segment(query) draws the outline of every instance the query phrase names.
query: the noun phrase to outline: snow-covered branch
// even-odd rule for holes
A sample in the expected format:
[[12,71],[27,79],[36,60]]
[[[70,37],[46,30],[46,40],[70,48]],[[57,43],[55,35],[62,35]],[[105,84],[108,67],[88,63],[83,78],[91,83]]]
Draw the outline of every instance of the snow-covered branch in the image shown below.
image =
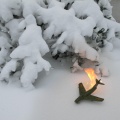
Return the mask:
[[[0,0],[0,72],[1,70],[0,79],[1,81],[4,80],[8,82],[10,77],[18,72],[21,73],[17,76],[20,78],[21,82],[24,87],[32,86],[32,83],[37,79],[38,73],[42,71],[42,70],[49,71],[51,67],[50,63],[43,58],[43,56],[51,50],[52,55],[54,58],[58,58],[60,54],[67,54],[69,51],[73,56],[77,56],[77,58],[73,64],[73,71],[81,70],[83,69],[81,65],[82,63],[79,59],[86,59],[94,62],[95,61],[99,62],[99,55],[100,51],[110,51],[116,47],[120,46],[120,24],[115,21],[112,15],[112,7],[109,0]],[[98,73],[102,72],[102,75],[104,73],[108,74],[108,70],[101,65],[95,69]],[[48,45],[50,46],[50,50],[49,49]]]

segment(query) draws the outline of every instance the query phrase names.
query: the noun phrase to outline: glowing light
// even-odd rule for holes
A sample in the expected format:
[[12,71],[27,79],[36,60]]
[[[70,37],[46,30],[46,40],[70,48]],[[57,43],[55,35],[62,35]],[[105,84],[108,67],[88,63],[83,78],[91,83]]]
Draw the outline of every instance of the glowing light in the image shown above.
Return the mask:
[[[87,74],[90,80],[90,83],[89,88],[91,88],[95,85],[96,81],[95,81],[97,78],[97,76],[92,68],[87,68],[83,70],[87,73]],[[88,84],[88,83],[87,82],[87,84]]]

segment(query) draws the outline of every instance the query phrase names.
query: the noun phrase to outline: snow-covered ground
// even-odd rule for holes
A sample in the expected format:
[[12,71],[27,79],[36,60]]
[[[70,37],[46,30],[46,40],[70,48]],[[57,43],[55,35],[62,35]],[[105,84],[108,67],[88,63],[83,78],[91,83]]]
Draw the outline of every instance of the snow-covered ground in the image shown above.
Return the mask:
[[78,83],[81,82],[85,83],[85,82],[89,80],[86,74],[84,73],[71,73],[68,66],[70,66],[66,62],[61,64],[60,62],[56,61],[55,61],[50,57],[48,57],[52,64],[55,69],[51,70],[50,74],[45,74],[44,72],[40,74],[38,79],[35,84],[36,88],[35,90],[29,91],[24,89],[20,87],[18,82],[14,82],[8,85],[4,84],[0,84],[0,97],[1,95],[0,104],[0,120],[78,120],[80,119],[85,120],[89,119],[90,120],[111,120],[116,119],[116,120],[120,118],[119,112],[120,110],[120,97],[119,93],[120,89],[120,74],[119,70],[120,66],[120,58],[119,53],[120,55],[120,50],[116,49],[106,57],[103,57],[104,61],[109,68],[111,73],[111,76],[106,78],[102,78],[102,80],[105,84],[105,86],[99,86],[97,90],[94,94],[95,95],[105,98],[105,101],[101,103],[94,102],[84,101],[79,104],[78,105],[74,103],[74,100],[79,96],[78,89]]
[[[102,80],[105,84],[105,86],[99,86],[97,90],[94,94],[95,95],[105,98],[105,99],[106,100],[101,103],[94,102],[84,101],[79,104],[78,105],[74,103],[74,100],[79,96],[78,87],[78,83],[82,82],[84,83],[90,79],[87,76],[84,72],[72,73],[71,72],[69,67],[71,66],[69,60],[67,60],[61,63],[61,62],[53,60],[50,55],[46,55],[46,59],[50,61],[51,65],[55,68],[51,70],[50,73],[43,73],[45,72],[40,73],[38,78],[34,84],[36,88],[33,90],[27,90],[23,88],[21,88],[19,81],[15,80],[12,80],[9,84],[1,83],[0,86],[0,120],[81,120],[88,120],[86,119],[93,120],[119,120],[120,118],[119,112],[120,110],[120,93],[119,95],[120,87],[120,70],[119,72],[120,66],[120,49],[118,48],[113,51],[108,53],[104,53],[101,55],[102,59],[104,62],[108,67],[110,71],[110,77],[102,78],[101,77]],[[118,21],[119,20],[118,16],[119,10],[117,12],[117,10],[113,12]],[[117,4],[113,4],[115,8],[118,4],[117,0],[115,0]]]

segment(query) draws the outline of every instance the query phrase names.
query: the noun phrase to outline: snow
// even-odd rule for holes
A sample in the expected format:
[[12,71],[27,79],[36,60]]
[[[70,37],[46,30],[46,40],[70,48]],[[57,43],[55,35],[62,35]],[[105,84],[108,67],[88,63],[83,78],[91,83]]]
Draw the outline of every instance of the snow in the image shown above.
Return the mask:
[[9,44],[8,40],[4,37],[0,37],[0,50],[1,48],[0,52],[0,56],[1,60],[0,61],[0,65],[4,64],[4,62],[5,64],[8,57],[9,57],[9,53],[11,45]]
[[120,53],[120,50],[115,51],[110,55],[114,58],[112,60],[108,58],[103,56],[103,59],[106,65],[109,66],[109,69],[111,73],[111,76],[106,78],[102,77],[102,80],[105,84],[105,86],[99,86],[97,90],[94,94],[95,95],[105,98],[105,100],[103,103],[91,102],[84,101],[77,105],[73,101],[79,96],[78,87],[78,83],[82,81],[85,85],[85,82],[89,80],[86,74],[82,72],[83,73],[71,73],[69,69],[70,64],[68,62],[63,65],[59,62],[54,60],[49,56],[47,55],[46,59],[49,59],[52,65],[55,69],[51,70],[49,74],[46,76],[44,72],[39,74],[39,77],[35,83],[35,90],[29,91],[27,91],[19,86],[19,81],[12,81],[11,84],[6,85],[2,84],[0,84],[0,97],[1,95],[0,104],[0,119],[10,120],[8,119],[17,120],[40,120],[62,120],[80,120],[78,119],[87,120],[85,119],[93,120],[98,119],[96,120],[107,119],[111,120],[115,119],[119,119],[120,104],[119,103],[120,99],[119,92],[120,89],[119,84],[119,71],[120,61],[119,63],[120,58],[116,59],[114,56],[115,53],[118,54]]
[[98,3],[96,3],[92,0],[88,0],[90,1],[86,0],[84,1],[76,1],[72,6],[73,10],[74,9],[76,14],[78,18],[83,17],[86,15],[86,16],[90,16],[94,18],[95,21],[98,25],[98,21],[99,23],[103,18],[103,14],[100,10],[100,7],[96,4]]
[[15,15],[20,16],[22,11],[21,10],[21,6],[22,8],[21,4],[21,0],[3,0],[5,1],[1,0],[0,1],[0,20],[5,20],[3,21],[7,22],[13,19],[13,15]]
[[64,8],[65,7],[65,3],[59,2],[55,0],[47,0],[49,4],[48,8],[49,7],[50,8],[56,6],[58,6]]
[[[44,40],[43,40],[42,36],[42,32],[41,28],[37,26],[36,21],[33,15],[29,15],[24,19],[26,20],[21,21],[18,28],[21,30],[25,28],[26,28],[24,32],[22,34],[19,39],[19,46],[15,49],[14,49],[10,55],[10,56],[14,61],[14,59],[18,59],[20,60],[22,59],[24,64],[22,69],[22,74],[20,78],[21,82],[24,87],[28,87],[32,86],[32,82],[33,84],[36,78],[37,80],[38,73],[42,71],[43,69],[47,71],[49,71],[49,70],[51,67],[50,63],[43,59],[42,56],[44,56],[49,50],[48,46]],[[1,73],[5,74],[4,69],[4,67]],[[22,24],[23,23],[25,24]],[[31,35],[33,36],[30,36]],[[21,52],[22,51],[24,52]]]
[[[19,20],[14,19],[10,21],[11,17],[7,16],[7,18],[3,17],[4,21],[8,22],[6,27],[8,28],[11,35],[13,44],[19,41],[19,46],[14,50],[10,56],[14,58],[9,61],[10,62],[3,60],[3,63],[6,62],[6,64],[2,70],[1,74],[3,79],[5,78],[9,78],[9,82],[7,81],[0,81],[0,97],[1,95],[0,104],[0,120],[80,120],[78,119],[85,120],[112,120],[116,120],[120,118],[119,114],[120,108],[120,97],[119,93],[120,89],[119,84],[120,84],[119,80],[120,76],[119,70],[120,64],[120,42],[118,38],[115,38],[115,31],[119,32],[120,28],[119,24],[113,21],[109,22],[105,27],[110,29],[108,33],[108,39],[109,41],[105,43],[105,48],[101,49],[102,53],[100,55],[86,43],[83,36],[87,35],[90,36],[98,18],[94,20],[95,16],[91,16],[91,13],[86,20],[81,20],[81,24],[79,24],[78,19],[74,17],[70,17],[75,15],[74,10],[72,9],[61,12],[64,4],[59,4],[53,0],[50,7],[51,13],[46,17],[44,13],[47,12],[46,7],[43,2],[45,0],[30,0],[30,3],[26,0],[22,0],[25,6],[21,6],[24,8],[24,15],[25,19]],[[51,57],[50,53],[43,57],[49,50],[49,49],[45,41],[43,40],[42,35],[41,28],[37,26],[34,17],[38,14],[37,7],[40,11],[39,14],[43,16],[43,21],[40,21],[39,16],[38,19],[39,23],[46,22],[44,23],[49,23],[48,31],[44,31],[44,37],[51,38],[55,27],[59,28],[53,33],[56,35],[62,32],[62,34],[53,46],[53,54],[55,54],[59,51],[63,53],[64,52],[69,49],[69,45],[73,47],[76,53],[78,53],[82,56],[94,61],[100,58],[101,64],[100,66],[96,68],[97,72],[103,74],[98,76],[106,86],[99,86],[97,90],[92,94],[102,97],[106,99],[101,103],[86,101],[84,101],[77,105],[73,102],[79,95],[78,85],[81,81],[85,86],[89,79],[84,71],[79,71],[75,73],[71,73],[70,66],[72,66],[71,60],[66,59],[66,61],[56,61]],[[0,34],[2,38],[0,36],[0,45],[2,55],[8,56],[7,53],[11,46],[8,44],[10,39],[7,34],[1,31]],[[21,64],[19,60],[23,59],[23,65],[22,72],[20,71],[16,72],[13,76],[8,76],[17,69],[15,68]],[[75,0],[63,0],[66,4],[71,3]],[[3,31],[7,30],[1,24],[0,27]],[[74,63],[74,67],[78,67],[78,63]],[[15,9],[20,9],[19,3]],[[25,87],[29,86],[33,89],[31,90]],[[54,14],[59,18],[55,20]],[[106,19],[103,19],[103,27]],[[79,31],[74,33],[73,29]],[[33,9],[28,7],[30,6],[34,6]],[[108,77],[102,77],[104,76],[108,76],[109,73],[111,75]],[[21,85],[21,82],[23,83],[24,89]],[[56,7],[53,7],[57,5],[57,9],[53,9]],[[61,13],[63,15],[61,19],[60,18]],[[15,24],[17,27],[13,30]],[[33,87],[31,83],[35,86],[35,90]],[[80,41],[76,40],[81,37]],[[53,69],[49,70],[52,65]],[[62,19],[66,19],[67,23]],[[53,25],[51,21],[55,21]],[[79,46],[79,42],[83,45]],[[14,6],[12,3],[10,7]],[[68,35],[67,39],[64,38]],[[88,14],[89,10],[88,8],[87,12]],[[21,79],[21,81],[19,80],[19,76]],[[10,14],[12,17],[13,13]],[[91,30],[89,31],[87,27]],[[42,72],[38,74],[41,70]],[[7,1],[9,4],[8,0],[4,0]],[[41,8],[40,6],[45,7]],[[91,12],[95,12],[94,10]],[[61,25],[63,26],[61,29]],[[21,54],[21,50],[23,51]],[[83,68],[79,68],[80,70]],[[0,15],[1,18],[1,12]]]
[[11,72],[15,72],[15,71],[17,67],[17,61],[16,60],[12,60],[8,62],[2,70],[1,73],[1,77],[0,75],[1,79],[0,80],[2,80],[6,79],[6,81],[9,81],[10,74]]
[[[30,87],[32,82],[33,84],[36,78],[37,80],[37,75],[38,73],[35,65],[33,65],[35,64],[29,61],[25,64],[25,67],[22,72],[21,81],[22,85],[25,87]],[[29,73],[29,74],[28,75],[28,73]]]
[[31,1],[26,0],[22,0],[23,4],[23,16],[25,17],[31,14],[34,15],[35,15],[36,10],[39,8],[39,5],[36,0],[29,0]]
[[[19,23],[23,20],[21,19],[14,19],[10,21],[6,24],[6,26],[4,27],[8,28],[10,35],[11,35],[12,43],[13,44],[17,43],[19,38],[23,31],[21,31],[18,29]],[[15,28],[15,26],[16,26],[16,27]]]
[[39,9],[37,12],[38,15],[42,17],[43,23],[49,23],[49,24],[48,28],[44,31],[44,38],[47,40],[51,39],[53,35],[56,36],[60,34],[62,34],[61,35],[54,45],[51,47],[55,49],[55,51],[52,52],[55,53],[56,53],[56,49],[59,47],[58,46],[64,42],[68,47],[72,46],[72,49],[73,47],[75,53],[79,53],[80,54],[84,52],[84,53],[86,52],[85,56],[84,57],[89,59],[93,61],[96,60],[96,61],[99,60],[99,56],[97,52],[97,51],[92,48],[85,42],[85,38],[82,36],[91,36],[93,32],[93,28],[94,28],[96,24],[93,18],[91,17],[86,18],[85,20],[81,20],[73,16],[73,11],[71,14],[71,10],[63,10],[63,8],[57,6],[47,9],[45,9],[41,7]]

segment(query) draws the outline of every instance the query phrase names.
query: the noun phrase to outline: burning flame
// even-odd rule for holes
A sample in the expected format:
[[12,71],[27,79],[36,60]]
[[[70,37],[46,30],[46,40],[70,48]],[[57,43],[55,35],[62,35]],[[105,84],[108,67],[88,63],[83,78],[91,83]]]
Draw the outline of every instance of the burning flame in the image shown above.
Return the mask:
[[87,68],[83,70],[87,73],[87,74],[90,80],[90,84],[89,88],[92,88],[95,84],[96,82],[95,81],[97,78],[97,76],[92,68]]

